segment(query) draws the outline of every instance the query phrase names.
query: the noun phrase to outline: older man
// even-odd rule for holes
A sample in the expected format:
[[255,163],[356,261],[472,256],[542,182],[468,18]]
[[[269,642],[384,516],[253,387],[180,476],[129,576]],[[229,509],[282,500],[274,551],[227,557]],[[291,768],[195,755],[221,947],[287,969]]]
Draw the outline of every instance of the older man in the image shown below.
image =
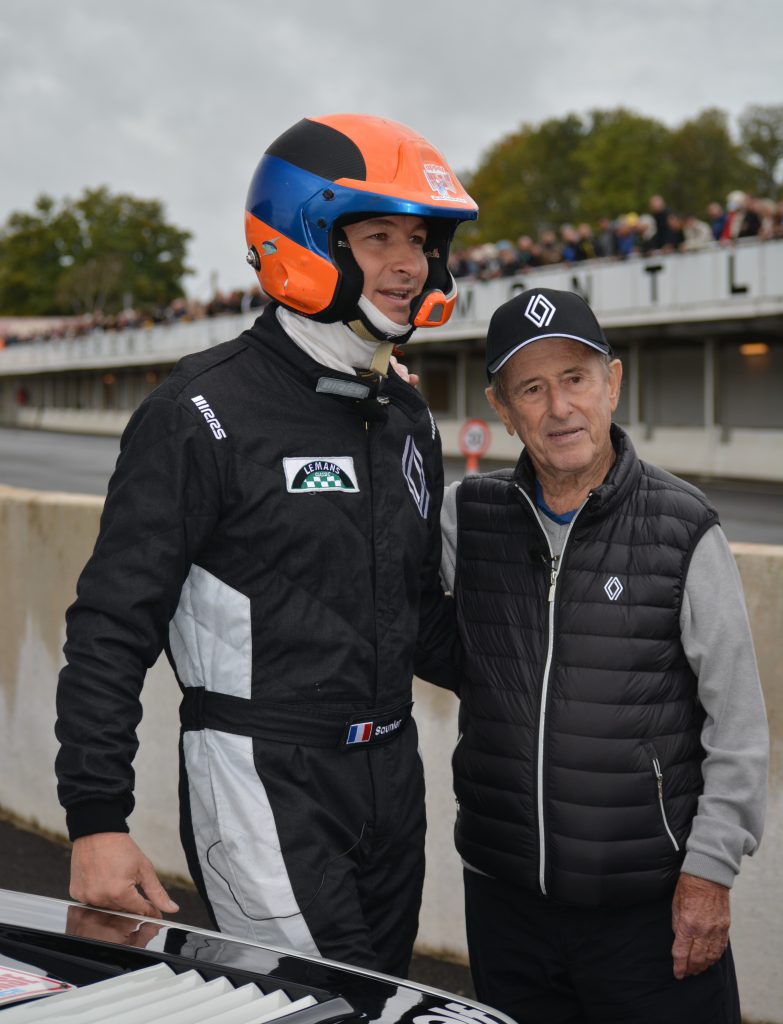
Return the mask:
[[768,743],[763,702],[739,578],[716,512],[696,488],[638,459],[627,435],[613,423],[623,372],[589,306],[574,293],[542,289],[519,294],[495,311],[487,338],[488,398],[504,424],[526,446],[515,469],[468,477],[451,490],[444,505],[444,576],[456,597],[465,652],[460,739],[453,761],[458,802],[457,845],[464,862],[469,946],[478,996],[527,1024],[566,1022],[740,1022],[736,981],[728,941],[729,891],[743,855],[755,852],[763,829]]

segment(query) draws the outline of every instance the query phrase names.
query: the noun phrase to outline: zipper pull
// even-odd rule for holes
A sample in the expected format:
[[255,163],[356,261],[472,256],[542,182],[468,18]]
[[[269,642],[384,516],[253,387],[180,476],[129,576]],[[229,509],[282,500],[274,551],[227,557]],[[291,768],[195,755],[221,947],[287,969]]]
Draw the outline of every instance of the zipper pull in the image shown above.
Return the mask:
[[558,575],[558,571],[555,567],[557,560],[557,556],[555,556],[552,561],[550,573],[550,585],[548,597],[548,604],[554,602],[556,585]]
[[653,770],[656,778],[659,801],[663,799],[663,777],[659,761],[655,757],[652,761]]

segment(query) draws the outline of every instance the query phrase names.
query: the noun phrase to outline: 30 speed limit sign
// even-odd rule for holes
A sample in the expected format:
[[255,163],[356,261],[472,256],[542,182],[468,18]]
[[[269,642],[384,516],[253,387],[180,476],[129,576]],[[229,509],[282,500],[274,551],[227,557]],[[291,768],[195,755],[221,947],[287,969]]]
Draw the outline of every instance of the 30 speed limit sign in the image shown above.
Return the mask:
[[466,457],[468,471],[475,471],[478,467],[479,458],[488,452],[491,441],[490,427],[486,421],[479,419],[470,419],[463,424],[459,433],[459,445],[461,453]]
[[461,426],[459,437],[459,444],[462,454],[466,456],[483,456],[489,449],[491,440],[490,429],[486,421],[479,419],[469,419]]

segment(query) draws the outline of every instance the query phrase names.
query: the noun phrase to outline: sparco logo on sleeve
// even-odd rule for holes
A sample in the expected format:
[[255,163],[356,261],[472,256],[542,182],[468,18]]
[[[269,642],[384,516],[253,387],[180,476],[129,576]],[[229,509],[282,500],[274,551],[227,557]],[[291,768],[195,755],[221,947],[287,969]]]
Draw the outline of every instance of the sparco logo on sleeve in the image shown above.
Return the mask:
[[210,427],[216,439],[222,439],[228,437],[204,396],[199,395],[191,398],[191,401],[199,408]]
[[287,491],[291,493],[319,493],[327,491],[336,491],[344,493],[355,493],[359,491],[352,457],[322,457],[288,457],[283,459]]

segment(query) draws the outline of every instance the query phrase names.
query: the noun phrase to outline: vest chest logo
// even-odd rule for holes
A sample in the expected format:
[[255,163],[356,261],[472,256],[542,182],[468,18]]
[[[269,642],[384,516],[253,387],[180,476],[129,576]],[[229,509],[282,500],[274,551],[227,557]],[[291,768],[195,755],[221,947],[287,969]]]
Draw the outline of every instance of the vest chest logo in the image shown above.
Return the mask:
[[289,493],[308,494],[327,492],[356,493],[360,491],[357,481],[352,457],[321,457],[287,457],[282,459],[286,481],[286,489]]
[[615,576],[611,576],[606,582],[603,589],[611,601],[616,601],[623,592],[624,588],[620,580]]
[[402,471],[412,497],[421,516],[426,519],[429,510],[430,498],[425,477],[422,457],[414,442],[412,435],[407,436],[402,461]]

